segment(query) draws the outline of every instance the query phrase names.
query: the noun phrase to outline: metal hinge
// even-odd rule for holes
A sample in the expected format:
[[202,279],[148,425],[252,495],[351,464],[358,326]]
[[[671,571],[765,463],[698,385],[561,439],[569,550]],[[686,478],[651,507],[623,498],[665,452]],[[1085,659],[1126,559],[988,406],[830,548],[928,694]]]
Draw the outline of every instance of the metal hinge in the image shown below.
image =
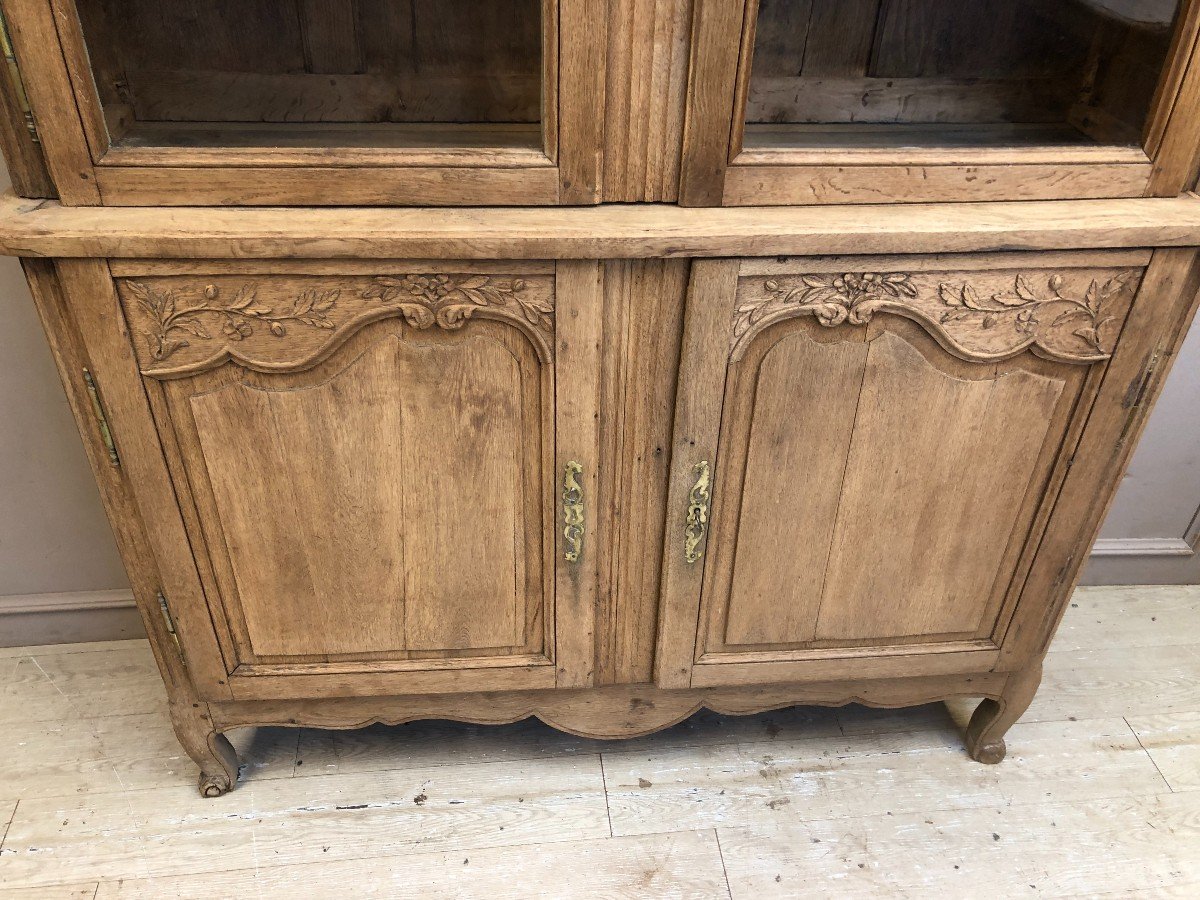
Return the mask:
[[95,380],[87,367],[82,370],[86,387],[97,423],[101,438],[109,457],[110,463],[114,466],[120,466],[120,460],[113,439],[111,431],[99,394]]
[[2,10],[0,10],[0,50],[4,57],[17,102],[24,116],[26,127],[34,143],[40,143],[38,132],[31,105],[28,99],[23,80],[10,37],[8,24]]
[[157,595],[160,611],[163,617],[166,629],[173,639],[181,657],[183,656],[182,649],[171,612],[166,597],[160,590]]

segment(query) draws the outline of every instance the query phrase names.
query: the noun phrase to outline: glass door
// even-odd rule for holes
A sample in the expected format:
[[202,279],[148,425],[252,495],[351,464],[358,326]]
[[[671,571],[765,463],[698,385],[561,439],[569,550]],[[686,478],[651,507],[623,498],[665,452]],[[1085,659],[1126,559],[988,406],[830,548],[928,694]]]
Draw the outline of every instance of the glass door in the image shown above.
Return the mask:
[[[1196,36],[1195,5],[1175,0],[746,0],[701,0],[699,41],[723,19],[743,32],[741,49],[699,66],[696,94],[702,94],[726,77],[734,104],[727,135],[709,136],[708,169],[704,170],[704,149],[690,141],[687,200],[694,203],[817,203],[946,200],[1049,199],[1178,193],[1184,186],[1154,185],[1153,159],[1160,151]],[[691,123],[702,126],[704,105],[692,96]]]
[[118,204],[486,205],[595,202],[596,134],[574,111],[603,80],[594,31],[571,24],[586,15],[592,0],[63,0],[53,0],[66,11],[57,21],[94,161],[102,202]]

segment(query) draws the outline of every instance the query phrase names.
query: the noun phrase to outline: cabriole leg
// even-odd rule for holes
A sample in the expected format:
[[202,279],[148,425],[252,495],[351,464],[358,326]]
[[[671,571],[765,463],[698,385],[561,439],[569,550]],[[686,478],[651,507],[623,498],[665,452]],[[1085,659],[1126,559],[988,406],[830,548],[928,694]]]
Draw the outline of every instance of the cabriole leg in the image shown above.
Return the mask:
[[965,741],[966,748],[972,759],[985,764],[996,764],[1003,760],[1006,754],[1005,733],[1028,708],[1040,683],[1042,671],[1041,659],[1034,664],[1010,676],[999,699],[984,699],[973,714],[966,732]]
[[235,751],[226,737],[214,729],[203,702],[202,703],[171,704],[171,717],[177,737],[186,752],[200,768],[198,783],[199,791],[202,797],[211,798],[218,797],[230,791],[237,782],[239,764]]

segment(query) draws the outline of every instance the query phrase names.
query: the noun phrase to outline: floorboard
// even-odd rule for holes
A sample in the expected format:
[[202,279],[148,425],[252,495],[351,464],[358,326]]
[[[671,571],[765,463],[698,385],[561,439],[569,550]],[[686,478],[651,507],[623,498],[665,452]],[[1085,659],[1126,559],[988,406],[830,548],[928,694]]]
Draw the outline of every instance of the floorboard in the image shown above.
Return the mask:
[[534,720],[497,728],[433,721],[350,732],[270,728],[238,730],[231,735],[247,768],[237,791],[213,801],[196,797],[194,768],[170,732],[164,692],[144,640],[0,650],[0,896],[5,900],[65,898],[364,897],[474,898],[587,897],[766,898],[808,896],[1200,896],[1200,588],[1080,588],[1046,663],[1045,683],[1027,714],[1010,732],[1006,762],[990,768],[968,760],[959,736],[972,704],[958,701],[903,710],[795,708],[742,718],[704,712],[663,732],[623,743],[597,742],[560,733]]

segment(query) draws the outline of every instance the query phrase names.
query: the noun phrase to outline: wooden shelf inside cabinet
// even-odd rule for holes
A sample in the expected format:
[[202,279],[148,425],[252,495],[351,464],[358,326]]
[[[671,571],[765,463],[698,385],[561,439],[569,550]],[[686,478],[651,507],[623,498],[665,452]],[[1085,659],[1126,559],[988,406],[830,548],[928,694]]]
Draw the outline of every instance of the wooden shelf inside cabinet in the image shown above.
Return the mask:
[[49,167],[64,203],[86,205],[285,205],[289,206],[587,204],[599,201],[605,22],[600,0],[415,0],[396,4],[268,0],[162,0],[3,0],[17,60],[42,136]]
[[751,0],[698,0],[680,198],[687,205],[845,204],[849,203],[1113,198],[1175,195],[1194,182],[1197,159],[1196,121],[1200,118],[1200,65],[1194,64],[1200,27],[1200,4],[1189,0],[1142,3],[1123,0],[1012,0],[989,4],[965,4],[948,0],[817,0],[793,4]]

